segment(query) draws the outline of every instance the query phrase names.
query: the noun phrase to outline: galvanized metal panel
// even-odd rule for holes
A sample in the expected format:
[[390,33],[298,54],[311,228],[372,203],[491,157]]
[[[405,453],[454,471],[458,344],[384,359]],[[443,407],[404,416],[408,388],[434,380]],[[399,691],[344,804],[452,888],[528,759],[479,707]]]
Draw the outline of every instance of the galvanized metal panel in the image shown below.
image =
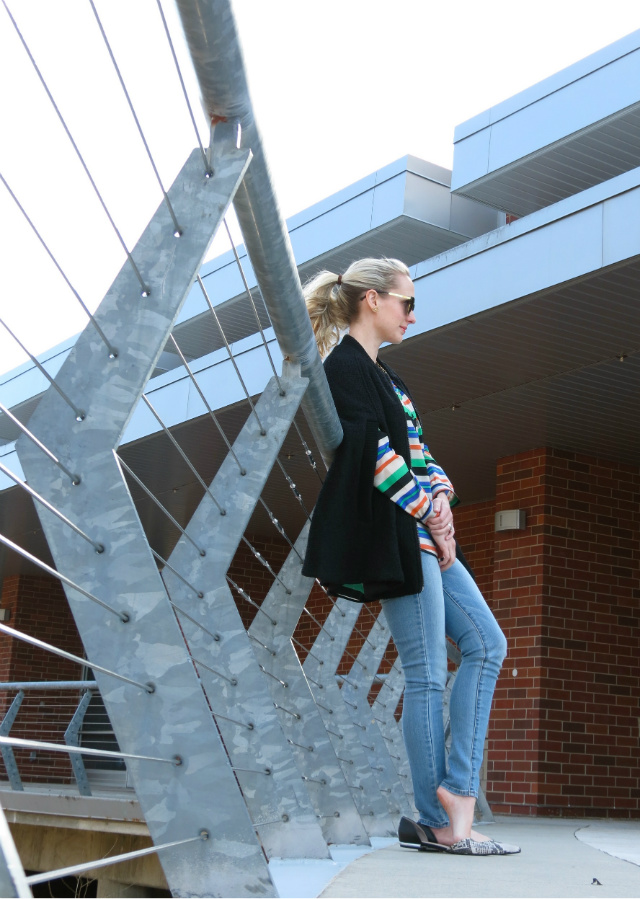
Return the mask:
[[383,738],[388,745],[388,749],[413,814],[415,811],[413,789],[409,763],[401,727],[396,720],[395,714],[403,695],[405,683],[404,675],[399,663],[396,662],[387,675],[372,705],[372,716]]
[[82,478],[74,487],[32,443],[20,441],[17,448],[28,481],[57,507],[103,543],[106,550],[99,556],[49,513],[40,513],[43,527],[59,569],[129,618],[124,621],[69,589],[68,598],[89,659],[141,683],[155,684],[145,690],[97,672],[96,677],[122,752],[181,760],[181,765],[129,759],[127,765],[154,841],[160,843],[210,833],[211,839],[163,852],[160,860],[175,895],[273,895],[274,891],[263,855],[171,609],[165,591],[113,453],[217,227],[249,162],[249,153],[234,150],[232,140],[218,147],[215,178],[205,180],[200,152],[193,152],[168,195],[185,232],[178,240],[165,206],[159,209],[133,251],[151,294],[141,298],[140,284],[127,263],[95,314],[119,356],[112,359],[90,323],[79,339],[58,375],[60,386],[86,410],[86,418],[79,423],[55,391],[48,390],[31,420],[32,430]]
[[366,745],[370,767],[376,774],[380,789],[387,799],[389,810],[397,827],[401,815],[412,813],[407,801],[405,786],[397,773],[397,763],[402,757],[391,759],[392,751],[389,741],[384,739],[368,701],[368,695],[391,638],[390,632],[382,611],[378,610],[378,615],[369,633],[368,640],[362,647],[341,687],[341,695],[353,721],[360,725],[362,742]]
[[[173,601],[203,628],[199,628],[187,617],[177,613],[226,748],[267,856],[326,858],[329,853],[290,748],[283,734],[270,692],[226,580],[227,571],[308,383],[299,376],[299,368],[286,363],[280,383],[273,377],[256,406],[257,415],[267,433],[262,435],[256,416],[251,412],[232,449],[244,472],[229,452],[210,485],[210,492],[224,506],[224,515],[206,494],[185,529],[189,538],[206,549],[206,556],[199,556],[185,536],[180,539],[168,560],[171,566],[204,595],[200,598],[169,570],[163,575]],[[269,620],[267,624],[269,644],[273,629]]]
[[[355,799],[362,811],[364,822],[372,836],[387,836],[396,834],[400,803],[391,801],[391,786],[385,775],[385,768],[375,756],[381,745],[372,739],[373,722],[371,721],[366,692],[350,698],[338,685],[336,674],[362,607],[347,600],[338,600],[326,620],[303,667],[308,677],[326,727],[333,735],[336,752],[342,760],[350,782],[356,788]],[[340,740],[339,734],[344,734],[344,742]],[[387,753],[383,745],[382,754]]]
[[[273,700],[277,707],[283,730],[291,747],[317,813],[327,840],[334,843],[367,845],[371,811],[362,809],[352,771],[346,769],[337,756],[341,754],[330,731],[341,727],[337,721],[325,728],[322,715],[316,701],[332,712],[332,695],[306,678],[291,640],[314,581],[303,576],[301,569],[308,536],[308,523],[303,529],[280,572],[281,583],[275,581],[261,606],[264,614],[257,614],[248,632],[254,640],[254,651],[263,669]],[[357,756],[359,744],[354,728],[341,733],[346,748]]]

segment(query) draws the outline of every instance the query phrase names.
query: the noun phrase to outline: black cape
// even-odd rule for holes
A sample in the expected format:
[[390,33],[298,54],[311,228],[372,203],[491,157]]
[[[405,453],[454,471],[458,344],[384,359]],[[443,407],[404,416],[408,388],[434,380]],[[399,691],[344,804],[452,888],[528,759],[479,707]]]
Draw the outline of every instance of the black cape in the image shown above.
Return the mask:
[[[347,334],[325,361],[324,367],[344,434],[322,488],[313,514],[303,571],[304,575],[318,578],[331,594],[366,602],[383,598],[391,598],[420,592],[423,586],[421,555],[415,519],[374,487],[379,430],[388,434],[391,447],[411,466],[406,417],[387,375],[375,364],[357,341]],[[410,396],[410,392],[396,373],[383,363],[385,369],[400,389]],[[364,593],[344,585],[363,584]]]

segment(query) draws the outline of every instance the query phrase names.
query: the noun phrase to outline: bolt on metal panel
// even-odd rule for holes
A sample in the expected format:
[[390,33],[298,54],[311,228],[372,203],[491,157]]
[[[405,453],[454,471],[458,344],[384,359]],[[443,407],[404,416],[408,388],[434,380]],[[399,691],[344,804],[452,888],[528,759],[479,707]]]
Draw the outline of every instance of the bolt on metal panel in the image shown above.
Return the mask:
[[142,294],[135,274],[126,263],[94,316],[118,355],[109,354],[91,324],[83,332],[57,376],[58,384],[87,414],[78,422],[57,392],[48,389],[31,420],[31,430],[81,478],[76,486],[25,438],[16,445],[27,480],[51,503],[105,546],[99,555],[47,509],[38,510],[57,568],[112,607],[115,615],[68,587],[66,593],[89,659],[142,685],[137,687],[96,670],[96,678],[122,753],[166,759],[165,763],[132,757],[126,763],[154,843],[169,843],[208,833],[210,838],[163,851],[159,856],[173,895],[236,896],[275,895],[266,862],[167,597],[166,592],[114,454],[130,416],[155,365],[214,234],[247,168],[251,153],[237,150],[230,134],[214,147],[214,177],[206,179],[199,151],[192,153],[168,194],[183,231],[178,238],[164,203],[157,211],[132,253],[148,287]]
[[[275,581],[261,606],[266,615],[257,614],[248,632],[254,640],[254,651],[260,663],[278,711],[284,733],[291,747],[317,813],[326,839],[332,843],[368,845],[367,821],[359,804],[352,771],[345,771],[330,734],[324,724],[319,705],[325,705],[330,716],[332,699],[322,688],[313,687],[306,678],[291,640],[314,581],[302,575],[302,563],[308,535],[306,524],[280,571],[281,582]],[[344,734],[344,743],[356,753],[359,745],[354,728],[348,727]],[[273,626],[267,616],[277,622]]]
[[[331,734],[338,756],[343,760],[349,781],[354,788],[354,797],[370,836],[388,836],[396,834],[396,828],[385,793],[386,784],[380,782],[377,762],[371,762],[372,745],[368,732],[370,725],[365,715],[354,718],[343,693],[336,680],[336,674],[361,609],[359,604],[342,599],[337,601],[326,620],[303,666],[304,671],[311,683],[311,688],[326,726]],[[340,735],[344,735],[344,741],[340,740]]]
[[[178,615],[201,680],[249,810],[267,856],[325,858],[329,855],[318,821],[283,731],[266,680],[225,577],[308,383],[299,376],[299,367],[285,363],[280,383],[272,377],[256,406],[257,418],[252,411],[232,447],[235,458],[229,452],[210,485],[210,492],[223,507],[224,515],[206,494],[186,527],[186,535],[207,551],[204,557],[198,555],[185,537],[180,539],[168,560],[171,566],[204,594],[201,599],[171,572],[163,573],[172,600],[194,620]],[[268,642],[274,630],[270,620],[258,611],[257,616],[266,622]],[[245,473],[241,474],[236,457]],[[261,435],[260,421],[266,433]]]

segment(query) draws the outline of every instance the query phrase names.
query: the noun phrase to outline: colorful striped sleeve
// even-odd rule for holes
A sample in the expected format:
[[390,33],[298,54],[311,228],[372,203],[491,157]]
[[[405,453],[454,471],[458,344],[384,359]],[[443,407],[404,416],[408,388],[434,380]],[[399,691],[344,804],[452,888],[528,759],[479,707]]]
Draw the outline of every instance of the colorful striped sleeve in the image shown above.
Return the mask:
[[390,499],[419,521],[423,521],[432,514],[433,508],[430,496],[421,486],[403,458],[392,449],[387,435],[379,430],[378,450],[376,468],[374,478],[374,486]]
[[429,451],[427,447],[423,445],[423,449],[426,466],[426,472],[431,485],[432,496],[436,496],[442,492],[446,492],[453,496],[454,492],[453,486],[443,469],[437,463]]

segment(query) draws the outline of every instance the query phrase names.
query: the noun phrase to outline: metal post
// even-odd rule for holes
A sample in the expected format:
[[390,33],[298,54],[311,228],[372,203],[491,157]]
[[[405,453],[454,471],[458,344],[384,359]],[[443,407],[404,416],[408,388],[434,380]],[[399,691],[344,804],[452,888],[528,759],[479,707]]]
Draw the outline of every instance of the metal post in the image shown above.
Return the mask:
[[[86,712],[92,697],[92,692],[87,689],[83,694],[68,726],[64,736],[66,745],[80,747],[80,732]],[[88,796],[92,795],[86,770],[82,757],[72,753],[69,758],[78,787],[80,795]]]
[[[0,750],[3,758],[9,781],[13,790],[20,791],[24,790],[14,753],[11,746],[2,746]],[[0,726],[0,736],[8,736],[19,710],[24,697],[24,691],[20,690],[14,698]]]

